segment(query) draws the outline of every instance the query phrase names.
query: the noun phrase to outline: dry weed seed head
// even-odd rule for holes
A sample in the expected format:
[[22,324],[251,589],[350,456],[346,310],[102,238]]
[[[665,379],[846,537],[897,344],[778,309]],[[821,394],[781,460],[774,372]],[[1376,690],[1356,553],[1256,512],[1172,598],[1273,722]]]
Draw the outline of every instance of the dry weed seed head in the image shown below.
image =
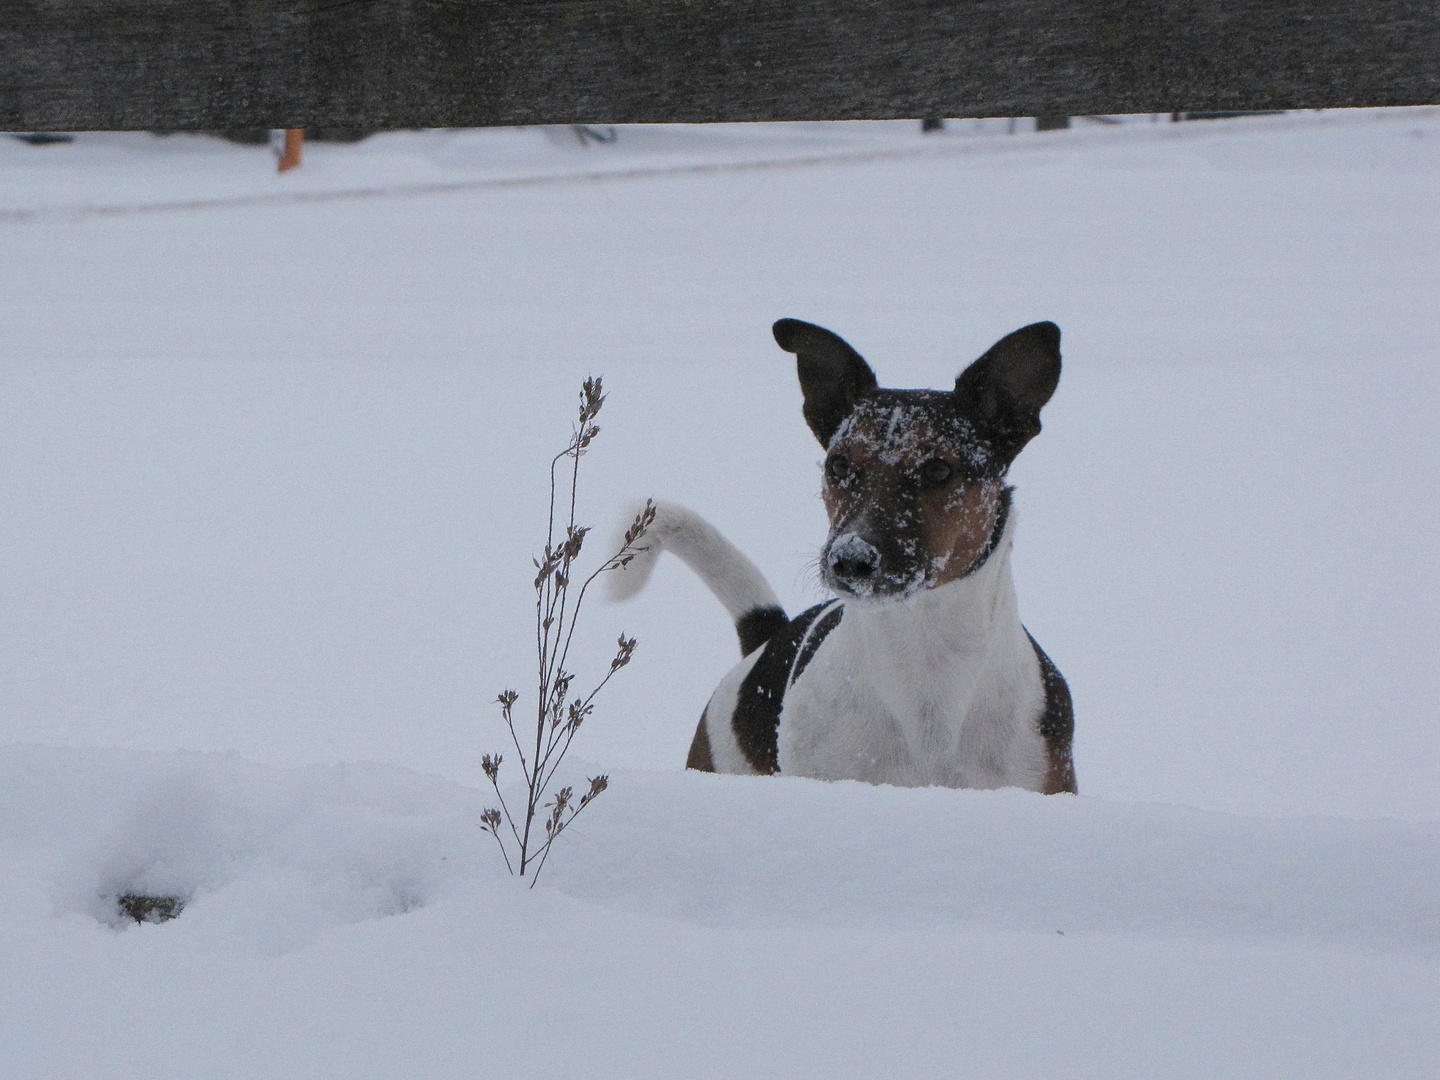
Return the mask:
[[[621,633],[607,672],[587,694],[571,696],[576,676],[567,665],[578,618],[590,585],[602,574],[626,565],[640,548],[636,545],[656,518],[653,502],[648,501],[627,531],[622,546],[587,577],[577,582],[573,570],[590,529],[575,523],[579,462],[601,430],[594,422],[605,401],[602,379],[588,377],[581,386],[578,414],[568,445],[551,459],[549,478],[549,516],[542,556],[534,558],[535,632],[537,671],[534,737],[523,721],[518,725],[513,709],[520,695],[507,689],[496,699],[520,767],[525,790],[525,809],[512,814],[499,785],[500,755],[483,755],[482,768],[501,806],[484,811],[480,827],[494,837],[511,872],[524,877],[529,869],[532,887],[562,831],[608,786],[608,776],[590,777],[590,789],[575,803],[572,787],[562,787],[545,803],[550,786],[578,730],[594,709],[594,700],[615,673],[631,661],[637,642]],[[543,842],[531,835],[538,815],[545,830]],[[569,477],[557,476],[557,469],[568,459]],[[557,528],[564,530],[557,543]]]

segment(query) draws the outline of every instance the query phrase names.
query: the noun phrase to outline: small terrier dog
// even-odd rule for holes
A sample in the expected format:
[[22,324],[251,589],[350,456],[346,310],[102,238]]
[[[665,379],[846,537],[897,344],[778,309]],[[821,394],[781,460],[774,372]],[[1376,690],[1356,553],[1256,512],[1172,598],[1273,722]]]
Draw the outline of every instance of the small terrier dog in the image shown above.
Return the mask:
[[1048,793],[1077,791],[1071,753],[1074,714],[1066,681],[1020,621],[1010,563],[1015,516],[1006,471],[1023,446],[1041,430],[1039,414],[1059,383],[1060,330],[1046,321],[1009,333],[960,374],[952,391],[883,389],[866,361],[837,334],[800,320],[782,319],[772,327],[778,345],[797,356],[805,420],[825,451],[823,493],[831,527],[820,557],[820,576],[839,597],[789,620],[759,569],[705,521],[679,505],[660,503],[640,555],[610,576],[612,596],[623,599],[641,590],[662,548],[673,551],[703,579],[735,620],[743,659],[718,685],[701,717],[687,760],[688,768],[731,773],[784,774],[909,786],[1016,787]]

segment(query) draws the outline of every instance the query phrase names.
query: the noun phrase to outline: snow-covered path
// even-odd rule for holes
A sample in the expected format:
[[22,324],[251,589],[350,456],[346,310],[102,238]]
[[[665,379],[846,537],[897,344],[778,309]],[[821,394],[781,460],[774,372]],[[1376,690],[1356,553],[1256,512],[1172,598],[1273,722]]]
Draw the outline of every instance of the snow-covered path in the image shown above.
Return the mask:
[[[1435,558],[1440,392],[1440,115],[1414,111],[921,139],[912,125],[623,131],[616,145],[584,149],[538,132],[406,133],[312,151],[299,173],[273,178],[265,153],[183,138],[84,136],[69,148],[0,143],[0,741],[0,1008],[7,1076],[738,1076],[1428,1077],[1440,1047],[1440,569]],[[611,396],[582,488],[582,518],[605,526],[637,495],[676,498],[704,512],[758,562],[792,611],[817,598],[807,566],[823,536],[816,449],[800,418],[792,361],[768,337],[777,316],[805,317],[843,333],[893,386],[941,386],[1003,332],[1044,317],[1064,328],[1065,372],[1041,434],[1016,463],[1020,610],[1076,693],[1079,799],[700,776],[679,771],[699,709],[736,648],[720,607],[674,564],[629,608],[594,608],[588,647],[599,663],[622,626],[642,645],[576,747],[613,781],[531,893],[510,887],[479,829],[479,752],[501,747],[493,694],[525,683],[528,565],[543,521],[542,476],[584,374],[604,373]],[[111,898],[127,888],[191,896],[175,922],[115,930]]]

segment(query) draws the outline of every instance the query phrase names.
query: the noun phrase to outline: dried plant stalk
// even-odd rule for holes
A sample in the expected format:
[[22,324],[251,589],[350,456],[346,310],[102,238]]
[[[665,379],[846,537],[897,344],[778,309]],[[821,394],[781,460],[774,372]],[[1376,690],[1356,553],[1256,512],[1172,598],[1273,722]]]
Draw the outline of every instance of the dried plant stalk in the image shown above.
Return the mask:
[[[496,697],[525,781],[526,803],[522,813],[511,813],[498,784],[503,755],[484,754],[481,765],[501,805],[483,812],[480,828],[494,836],[511,874],[530,875],[532,888],[557,838],[608,785],[608,776],[589,777],[589,789],[576,800],[573,787],[562,787],[546,802],[550,784],[582,723],[592,714],[596,697],[618,670],[630,663],[637,641],[621,634],[607,672],[586,695],[570,694],[576,676],[567,666],[578,617],[590,585],[602,574],[627,565],[642,548],[637,545],[656,516],[652,501],[648,501],[626,532],[622,546],[574,588],[574,569],[589,529],[575,524],[579,462],[601,430],[594,422],[604,402],[601,378],[587,378],[581,388],[578,419],[568,446],[552,459],[549,472],[549,514],[543,555],[535,559],[537,690],[533,746],[523,720],[518,730],[514,709],[520,695],[509,688]],[[557,537],[557,499],[568,501],[563,534]],[[568,461],[569,477],[565,477],[561,463]],[[536,827],[537,819],[545,834],[542,840]]]

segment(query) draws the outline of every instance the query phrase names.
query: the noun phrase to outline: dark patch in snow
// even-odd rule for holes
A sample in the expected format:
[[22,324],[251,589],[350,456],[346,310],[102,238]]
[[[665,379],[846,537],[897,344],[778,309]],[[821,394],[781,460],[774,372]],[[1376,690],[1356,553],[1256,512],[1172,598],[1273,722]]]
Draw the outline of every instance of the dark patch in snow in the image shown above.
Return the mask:
[[11,138],[35,146],[42,146],[74,143],[74,137],[70,134],[46,132],[36,132],[32,133],[12,133]]
[[125,893],[116,898],[116,906],[121,914],[137,923],[164,923],[177,917],[185,907],[185,900],[177,896],[153,896],[135,893]]

